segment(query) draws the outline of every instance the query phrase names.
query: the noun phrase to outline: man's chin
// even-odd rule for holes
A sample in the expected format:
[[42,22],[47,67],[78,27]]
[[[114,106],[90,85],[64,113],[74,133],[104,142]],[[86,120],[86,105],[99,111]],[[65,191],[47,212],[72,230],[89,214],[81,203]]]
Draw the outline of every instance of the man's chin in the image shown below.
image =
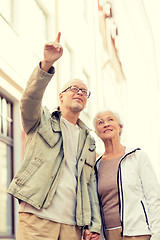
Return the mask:
[[84,108],[81,104],[77,104],[73,106],[72,105],[72,110],[76,113],[77,113],[81,112]]

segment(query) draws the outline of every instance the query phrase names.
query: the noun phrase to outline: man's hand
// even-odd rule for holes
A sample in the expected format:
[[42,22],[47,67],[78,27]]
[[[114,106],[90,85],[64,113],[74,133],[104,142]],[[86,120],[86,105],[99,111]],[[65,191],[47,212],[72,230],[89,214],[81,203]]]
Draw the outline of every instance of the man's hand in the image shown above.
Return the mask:
[[87,228],[84,233],[83,238],[85,240],[99,240],[99,234],[98,233],[90,232]]
[[63,53],[63,49],[61,45],[60,44],[61,33],[59,32],[57,36],[55,41],[54,42],[46,43],[44,47],[44,58],[41,62],[41,66],[42,70],[46,71],[47,72],[54,63],[56,61],[61,57]]
[[84,231],[83,238],[85,240],[90,240],[91,238],[92,233],[87,229]]
[[99,240],[99,234],[97,233],[92,233],[91,238],[91,240]]

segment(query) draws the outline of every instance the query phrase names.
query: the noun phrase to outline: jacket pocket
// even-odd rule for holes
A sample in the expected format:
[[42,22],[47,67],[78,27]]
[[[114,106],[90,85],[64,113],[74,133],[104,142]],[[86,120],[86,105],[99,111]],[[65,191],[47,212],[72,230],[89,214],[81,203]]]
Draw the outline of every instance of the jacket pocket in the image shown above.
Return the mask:
[[90,139],[90,145],[88,150],[91,152],[93,152],[95,149],[96,148],[95,141],[91,136]]
[[143,201],[141,199],[141,203],[145,217],[147,225],[148,225],[148,229],[149,228],[149,224],[147,215]]
[[85,173],[87,184],[91,183],[90,182],[90,179],[92,172],[94,169],[93,161],[91,162],[86,159],[84,163],[84,167]]
[[95,144],[91,144],[88,150],[91,152],[93,152],[94,151],[96,147]]
[[[38,132],[38,133],[45,141],[48,145],[52,148],[56,145],[60,138],[61,134],[61,132],[57,130],[58,131],[54,131],[54,128],[53,130],[51,123],[49,121],[46,123],[42,125],[44,126],[39,127]],[[53,127],[59,126],[57,125]]]
[[95,143],[91,143],[93,144],[89,144],[91,145],[89,146],[85,162],[85,164],[91,167],[94,167],[96,159],[95,147],[96,149]]
[[91,163],[86,160],[85,159],[85,164],[88,166],[92,168],[93,166]]
[[84,164],[86,179],[88,184],[90,183],[90,179],[92,172],[93,170],[94,172],[94,167],[96,159],[96,155],[95,150],[96,146],[95,145],[95,141],[90,138],[90,144],[88,148],[86,158]]
[[35,160],[31,160],[27,167],[20,175],[16,180],[15,182],[18,186],[22,187],[29,178],[34,175],[34,174],[41,165],[43,164],[44,160],[37,158],[33,159]]

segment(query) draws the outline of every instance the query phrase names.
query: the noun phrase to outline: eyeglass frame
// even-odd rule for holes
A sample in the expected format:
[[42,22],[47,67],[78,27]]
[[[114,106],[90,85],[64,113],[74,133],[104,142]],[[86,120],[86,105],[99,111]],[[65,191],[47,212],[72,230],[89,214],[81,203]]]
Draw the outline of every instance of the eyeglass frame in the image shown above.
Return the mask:
[[[70,89],[72,92],[78,93],[79,91],[83,92],[81,93],[88,98],[90,97],[91,93],[88,89],[83,89],[76,86],[71,86],[67,87],[64,91],[63,89],[62,93],[65,92]],[[77,88],[77,91],[75,91],[71,90],[72,87]],[[84,94],[83,91],[86,91],[87,93],[87,95]]]

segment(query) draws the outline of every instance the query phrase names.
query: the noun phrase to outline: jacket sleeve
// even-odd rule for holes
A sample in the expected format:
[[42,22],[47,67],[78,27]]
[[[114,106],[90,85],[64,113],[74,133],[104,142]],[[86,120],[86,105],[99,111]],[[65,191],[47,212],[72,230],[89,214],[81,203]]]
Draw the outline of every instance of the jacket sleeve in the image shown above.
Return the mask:
[[98,197],[97,190],[97,183],[95,173],[95,171],[92,171],[91,176],[89,187],[89,192],[91,208],[91,226],[90,224],[89,229],[91,232],[95,232],[100,234],[101,230],[101,221],[100,210]]
[[148,206],[148,210],[150,226],[151,234],[151,240],[159,240],[160,238],[160,187],[159,183],[157,179],[151,163],[147,155],[147,154],[142,151],[139,151],[139,167],[140,175],[144,192],[144,195],[146,199]]
[[42,98],[44,94],[46,88],[54,73],[54,68],[52,67],[50,71],[51,73],[44,72],[39,66],[37,66],[31,75],[23,94],[21,100],[20,104],[22,120],[22,123],[24,130],[27,134],[31,131],[34,131],[39,124],[41,119],[41,112]]

